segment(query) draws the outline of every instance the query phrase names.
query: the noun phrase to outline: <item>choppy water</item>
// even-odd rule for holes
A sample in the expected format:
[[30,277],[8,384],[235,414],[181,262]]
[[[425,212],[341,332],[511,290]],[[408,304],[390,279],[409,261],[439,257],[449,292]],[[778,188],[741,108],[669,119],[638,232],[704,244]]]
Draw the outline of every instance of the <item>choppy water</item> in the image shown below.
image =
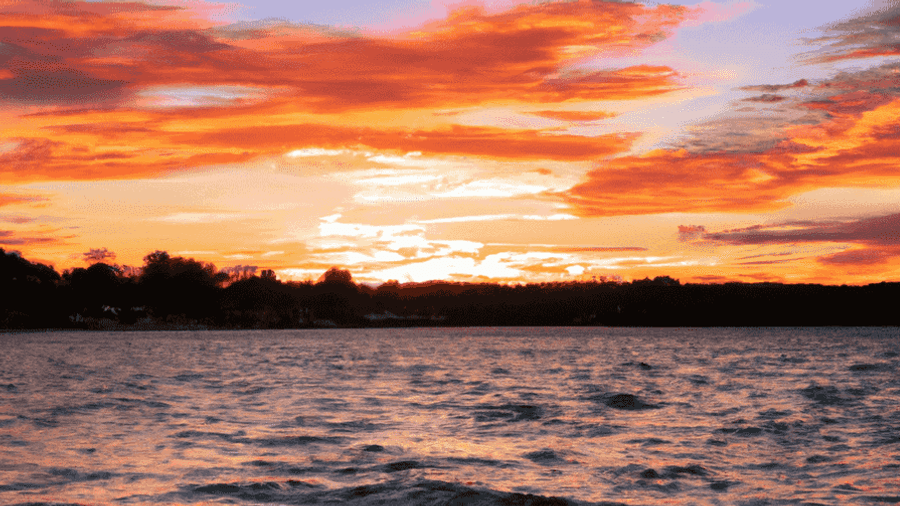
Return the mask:
[[383,504],[436,505],[608,503],[635,504],[879,504],[900,502],[900,329],[460,329],[0,334],[0,504]]

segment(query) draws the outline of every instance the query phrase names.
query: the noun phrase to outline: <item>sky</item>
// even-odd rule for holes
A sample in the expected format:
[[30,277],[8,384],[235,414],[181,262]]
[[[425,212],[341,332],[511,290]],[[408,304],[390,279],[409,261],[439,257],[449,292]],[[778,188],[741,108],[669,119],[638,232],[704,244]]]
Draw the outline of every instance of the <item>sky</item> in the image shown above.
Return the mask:
[[281,280],[315,280],[331,266],[345,268],[360,282],[449,280],[512,283],[668,276],[692,283],[759,282],[858,284],[900,279],[900,1],[842,2],[764,0],[699,2],[366,0],[205,2],[197,0],[90,1],[4,0],[0,2],[0,247],[64,270],[97,260],[138,267],[156,249],[229,268],[273,269]]

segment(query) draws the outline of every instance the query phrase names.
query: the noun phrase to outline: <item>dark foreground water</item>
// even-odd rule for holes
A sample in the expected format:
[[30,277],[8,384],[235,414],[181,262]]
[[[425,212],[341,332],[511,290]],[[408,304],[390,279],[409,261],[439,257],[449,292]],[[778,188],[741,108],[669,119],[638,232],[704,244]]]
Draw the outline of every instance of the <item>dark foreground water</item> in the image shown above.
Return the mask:
[[0,334],[0,504],[280,504],[521,505],[598,503],[645,504],[900,504],[900,332],[897,328],[781,329],[533,329],[460,329]]

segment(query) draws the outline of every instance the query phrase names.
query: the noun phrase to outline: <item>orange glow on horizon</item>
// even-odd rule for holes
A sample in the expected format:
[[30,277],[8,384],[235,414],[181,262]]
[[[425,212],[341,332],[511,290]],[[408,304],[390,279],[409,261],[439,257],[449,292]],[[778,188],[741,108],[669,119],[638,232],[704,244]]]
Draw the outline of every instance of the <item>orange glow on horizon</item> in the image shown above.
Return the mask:
[[[697,62],[681,35],[711,24],[738,22],[754,5],[707,2],[691,7],[596,1],[509,2],[487,8],[471,2],[451,7],[445,17],[399,28],[355,30],[285,21],[225,22],[235,6],[195,1],[49,3],[26,0],[1,4],[0,83],[0,246],[68,268],[81,265],[81,252],[106,246],[121,263],[138,266],[145,254],[158,248],[226,266],[251,264],[300,279],[339,264],[362,280],[492,279],[513,282],[619,275],[626,279],[670,275],[686,281],[769,280],[858,284],[900,277],[897,164],[900,160],[900,64],[888,59],[897,52],[879,36],[894,19],[882,11],[841,21],[808,42],[821,46],[804,56],[797,75],[773,85],[749,80],[755,70]],[[852,61],[871,67],[823,73],[818,66]],[[844,231],[877,228],[887,241]],[[810,198],[824,192],[845,197],[827,202]]]

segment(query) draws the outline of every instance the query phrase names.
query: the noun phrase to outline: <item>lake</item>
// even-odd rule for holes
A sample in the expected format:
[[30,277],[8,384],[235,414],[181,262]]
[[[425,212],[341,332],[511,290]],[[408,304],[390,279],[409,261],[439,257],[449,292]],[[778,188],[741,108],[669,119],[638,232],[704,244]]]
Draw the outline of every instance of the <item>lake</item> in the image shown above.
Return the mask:
[[880,504],[900,502],[900,328],[461,328],[170,332],[60,332],[0,334],[0,504],[401,504],[405,505],[676,504]]

